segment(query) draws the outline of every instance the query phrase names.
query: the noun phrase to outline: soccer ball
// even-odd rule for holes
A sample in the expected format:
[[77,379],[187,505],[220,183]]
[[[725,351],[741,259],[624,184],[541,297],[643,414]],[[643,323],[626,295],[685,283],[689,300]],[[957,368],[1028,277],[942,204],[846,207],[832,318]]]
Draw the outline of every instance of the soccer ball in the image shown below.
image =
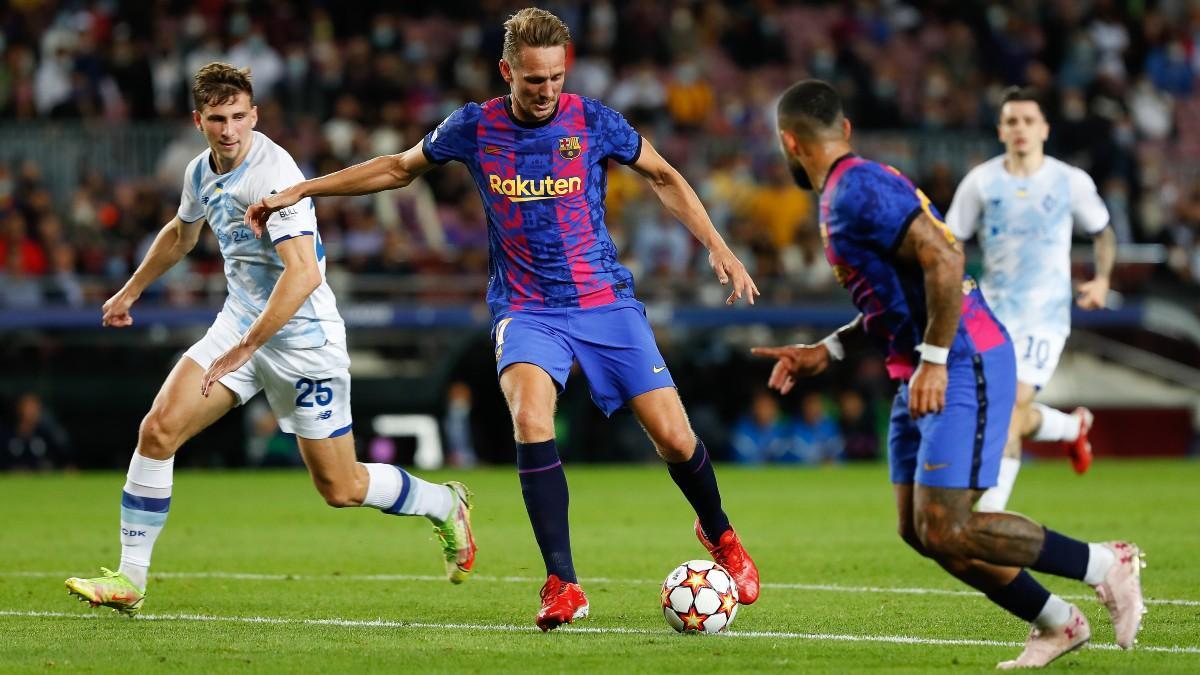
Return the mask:
[[736,616],[739,603],[738,590],[730,574],[721,566],[708,560],[693,560],[681,564],[670,573],[663,584],[660,596],[663,613],[667,623],[679,632],[718,633],[727,629]]

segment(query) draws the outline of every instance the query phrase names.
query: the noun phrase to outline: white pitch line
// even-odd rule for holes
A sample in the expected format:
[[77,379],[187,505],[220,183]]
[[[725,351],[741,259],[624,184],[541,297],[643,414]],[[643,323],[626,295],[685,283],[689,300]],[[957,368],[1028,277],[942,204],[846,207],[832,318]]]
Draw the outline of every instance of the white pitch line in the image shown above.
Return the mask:
[[[381,574],[330,574],[322,575],[243,573],[214,571],[210,572],[154,572],[151,577],[169,579],[219,579],[261,581],[329,581],[334,580],[357,581],[444,581],[445,577],[437,575]],[[813,584],[766,582],[761,584],[763,588],[848,593],[960,596],[981,597],[981,593],[970,590],[923,588],[856,586],[829,584]],[[475,575],[475,579],[491,582],[542,584],[545,579],[532,577]],[[588,577],[587,583],[656,586],[660,583],[648,580]],[[1143,601],[1148,605],[1166,605],[1200,607],[1200,600],[1157,598],[1147,598]],[[0,572],[0,577],[53,578],[71,576],[65,573],[16,571],[12,572]],[[1094,600],[1094,595],[1060,595],[1067,600]]]
[[[366,628],[389,628],[419,630],[466,630],[484,632],[523,633],[538,634],[540,630],[533,626],[520,626],[508,624],[486,624],[411,622],[379,619],[371,620],[358,620],[335,618],[306,619],[254,616],[224,616],[201,614],[138,614],[132,621],[181,621],[281,625],[303,625]],[[757,638],[841,642],[869,642],[916,645],[949,646],[1021,647],[1024,643],[989,640],[925,638],[906,636],[833,634],[769,631],[734,631],[716,636],[720,638]],[[671,635],[664,630],[564,626],[559,631],[569,633],[642,635],[653,636]],[[0,617],[59,618],[94,620],[107,616],[94,613],[78,613],[39,611],[0,610]],[[1138,651],[1200,655],[1200,647],[1184,646],[1138,646]],[[1121,651],[1116,644],[1089,644],[1089,649],[1107,651]]]

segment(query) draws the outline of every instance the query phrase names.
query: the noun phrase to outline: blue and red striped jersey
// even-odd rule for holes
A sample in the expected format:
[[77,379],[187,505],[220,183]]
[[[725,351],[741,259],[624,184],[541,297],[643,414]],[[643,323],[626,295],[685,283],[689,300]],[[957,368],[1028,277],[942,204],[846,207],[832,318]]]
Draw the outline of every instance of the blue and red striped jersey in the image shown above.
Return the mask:
[[[852,155],[841,156],[831,167],[820,198],[820,230],[827,260],[833,267],[838,282],[850,292],[854,304],[863,315],[865,332],[884,350],[889,376],[907,381],[920,359],[914,348],[922,342],[928,317],[923,271],[918,264],[898,261],[896,254],[912,222],[923,212],[939,225],[950,242],[955,240],[929,199],[896,169]],[[1007,333],[993,315],[972,277],[964,276],[962,318],[950,349],[952,358],[985,352],[1008,341]]]
[[521,123],[513,114],[507,97],[495,98],[481,105],[470,103],[455,111],[423,140],[423,151],[431,162],[461,161],[469,168],[485,207],[489,233],[490,277],[487,300],[493,315],[519,309],[595,307],[634,296],[632,273],[618,262],[618,254],[605,225],[608,159],[631,165],[641,154],[641,137],[620,114],[594,99],[563,93],[553,116],[543,123]]

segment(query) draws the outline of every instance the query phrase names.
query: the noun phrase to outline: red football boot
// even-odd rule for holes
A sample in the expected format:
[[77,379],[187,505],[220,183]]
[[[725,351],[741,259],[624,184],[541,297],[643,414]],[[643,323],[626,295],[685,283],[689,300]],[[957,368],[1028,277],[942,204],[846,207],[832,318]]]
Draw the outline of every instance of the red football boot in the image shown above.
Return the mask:
[[562,581],[555,575],[550,575],[541,590],[542,607],[536,618],[536,624],[544,632],[551,630],[563,624],[588,617],[590,607],[580,584]]
[[1093,413],[1085,407],[1078,407],[1071,413],[1080,419],[1080,428],[1076,441],[1064,441],[1063,444],[1070,458],[1074,470],[1078,475],[1087,472],[1092,462],[1092,448],[1088,436],[1093,424],[1094,418]]
[[760,586],[757,567],[746,551],[737,535],[731,527],[721,535],[719,544],[714,546],[706,537],[697,518],[695,525],[695,531],[699,540],[716,562],[727,570],[733,577],[737,585],[740,603],[748,605],[753,603],[758,599]]

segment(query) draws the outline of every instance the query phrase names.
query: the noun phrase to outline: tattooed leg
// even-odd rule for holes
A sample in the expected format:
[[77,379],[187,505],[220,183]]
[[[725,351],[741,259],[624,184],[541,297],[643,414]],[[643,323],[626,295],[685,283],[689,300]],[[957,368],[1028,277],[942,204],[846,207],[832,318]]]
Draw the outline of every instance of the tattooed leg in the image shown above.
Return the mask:
[[914,491],[914,507],[917,530],[923,545],[938,554],[979,559],[997,565],[1020,567],[1031,567],[1037,562],[1046,538],[1046,529],[1023,515],[1005,512],[999,513],[973,512],[971,508],[981,492],[964,489],[951,489],[917,485]]
[[894,485],[897,503],[898,527],[900,536],[909,546],[922,555],[933,559],[948,572],[968,585],[987,594],[994,593],[1008,586],[1019,573],[1019,568],[994,565],[978,559],[956,555],[936,554],[927,549],[919,536],[914,517],[914,486],[910,484]]

